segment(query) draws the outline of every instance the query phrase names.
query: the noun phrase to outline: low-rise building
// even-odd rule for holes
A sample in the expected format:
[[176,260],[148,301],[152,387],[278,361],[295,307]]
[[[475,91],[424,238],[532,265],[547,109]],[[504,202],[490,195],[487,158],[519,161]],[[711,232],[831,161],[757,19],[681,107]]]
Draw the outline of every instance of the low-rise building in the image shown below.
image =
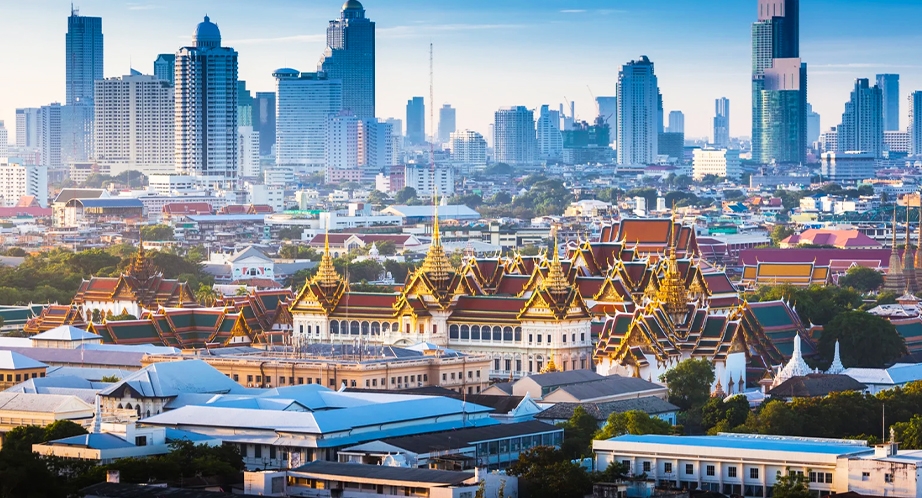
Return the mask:
[[0,389],[6,389],[25,380],[32,378],[45,377],[48,365],[13,351],[5,350],[0,350]]
[[861,152],[826,152],[821,155],[821,174],[824,179],[834,181],[858,181],[869,178],[874,178],[877,164],[877,154]]
[[70,420],[80,424],[88,424],[94,414],[94,409],[92,405],[73,395],[0,392],[0,444],[4,434],[14,428],[24,426],[35,425],[44,427],[60,420]]
[[693,174],[694,179],[699,180],[709,175],[734,179],[739,179],[742,173],[740,158],[740,152],[737,150],[723,149],[694,149]]

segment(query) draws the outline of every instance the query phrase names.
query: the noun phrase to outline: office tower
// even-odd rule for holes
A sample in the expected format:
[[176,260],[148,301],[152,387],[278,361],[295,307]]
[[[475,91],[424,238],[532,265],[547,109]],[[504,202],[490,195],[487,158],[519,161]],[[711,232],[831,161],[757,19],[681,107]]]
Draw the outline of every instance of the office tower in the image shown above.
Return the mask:
[[807,135],[806,139],[808,146],[810,146],[819,140],[821,129],[821,118],[819,114],[813,111],[812,105],[808,103],[806,109],[807,113],[806,117]]
[[716,148],[728,148],[730,141],[730,103],[729,99],[723,97],[715,101],[715,117],[713,123],[714,130],[713,133],[714,138],[713,142]]
[[259,134],[260,147],[259,152],[260,156],[270,156],[274,154],[273,149],[276,143],[276,92],[257,92],[255,95],[253,111],[253,124],[254,128]]
[[857,79],[850,100],[846,103],[841,123],[838,127],[838,145],[837,152],[860,152],[872,154],[876,157],[880,157],[883,150],[883,122],[881,110],[883,101],[881,89],[877,86],[870,86],[869,79]]
[[238,145],[238,168],[239,176],[245,178],[254,179],[262,176],[262,172],[259,151],[259,133],[255,131],[253,126],[248,125],[237,127],[238,135],[237,141]]
[[818,140],[820,145],[819,150],[822,152],[836,152],[838,148],[838,134],[837,127],[832,127],[828,130],[821,133]]
[[664,156],[678,160],[680,163],[684,158],[684,133],[665,132],[657,134],[657,155]]
[[276,164],[295,166],[305,170],[321,168],[326,164],[325,150],[327,137],[326,127],[331,116],[338,115],[342,109],[342,82],[337,79],[330,79],[323,73],[300,73],[293,69],[279,69],[273,75],[276,79],[275,115],[276,157]]
[[909,128],[911,144],[910,154],[917,156],[922,155],[922,91],[915,91],[910,94],[909,99]]
[[425,198],[429,198],[436,194],[442,197],[448,197],[454,195],[454,169],[446,165],[438,165],[433,169],[430,165],[414,164],[409,164],[404,169],[404,176],[405,186],[414,189],[419,197]]
[[237,179],[238,156],[237,101],[237,52],[231,48],[221,47],[221,36],[218,26],[207,17],[196,28],[192,46],[180,48],[176,55],[176,67],[174,98],[176,109],[175,136],[176,172],[198,177],[205,183],[218,183],[230,188]]
[[878,74],[876,77],[876,85],[880,88],[882,95],[882,112],[884,131],[900,131],[900,103],[899,80],[900,76],[897,74]]
[[174,101],[173,88],[167,81],[150,75],[130,75],[117,78],[109,78],[95,82],[95,158],[98,163],[109,167],[113,176],[128,170],[140,171],[146,175],[157,174],[171,174],[175,169]]
[[366,18],[364,8],[358,0],[348,0],[343,4],[340,19],[330,21],[327,31],[327,47],[318,65],[318,71],[325,72],[330,79],[341,80],[343,85],[343,109],[350,111],[360,119],[375,119],[375,23]]
[[173,85],[175,81],[175,54],[159,54],[157,58],[154,62],[154,70],[153,75],[158,79],[169,82],[170,85]]
[[888,157],[892,159],[896,157],[893,153],[908,154],[911,152],[911,133],[907,131],[885,131],[883,135],[883,149],[891,154]]
[[79,11],[71,9],[71,14],[68,18],[68,30],[66,36],[66,105],[71,105],[79,101],[93,98],[94,90],[94,81],[103,78],[103,46],[102,19],[98,17],[90,17],[80,16]]
[[425,105],[423,97],[414,97],[407,102],[406,111],[407,128],[406,133],[408,141],[411,145],[421,145],[426,143],[425,118]]
[[806,158],[806,116],[807,66],[799,59],[799,0],[758,0],[758,17],[752,28],[752,158],[763,163],[803,163]]
[[241,80],[242,81],[237,81],[237,122],[238,126],[253,126],[253,106],[254,100],[251,93],[246,87],[246,82]]
[[617,148],[617,163],[621,165],[645,165],[654,163],[658,152],[658,135],[662,125],[661,98],[656,77],[654,73],[654,64],[644,55],[640,59],[626,63],[620,72],[617,87],[618,113],[617,126],[618,131]]
[[0,158],[6,158],[9,156],[8,149],[9,145],[8,138],[8,132],[4,125],[4,121],[0,120]]
[[48,207],[48,174],[46,166],[26,165],[10,161],[0,157],[0,206],[7,207],[16,206],[22,196],[34,196],[39,205],[43,207]]
[[62,106],[58,103],[53,103],[49,105],[41,107],[38,112],[37,143],[40,155],[40,165],[56,168],[62,167],[61,141],[62,143],[61,130],[61,112]]
[[439,111],[438,139],[440,143],[448,143],[450,139],[451,134],[456,131],[456,110],[446,103]]
[[357,162],[359,167],[363,169],[364,179],[372,178],[378,173],[384,171],[387,167],[395,165],[393,151],[392,128],[390,124],[376,119],[366,119],[357,121],[358,131],[357,139],[358,143],[358,153]]
[[16,146],[19,148],[27,148],[38,147],[39,108],[20,108],[15,110],[16,116]]
[[685,132],[684,128],[685,120],[684,114],[680,111],[671,111],[668,116],[668,127],[667,131],[670,133],[680,133],[684,134]]
[[615,142],[617,134],[617,97],[611,96],[601,96],[596,98],[598,115],[601,116],[609,127],[610,133],[610,138],[613,144]]
[[556,160],[560,159],[563,149],[563,136],[560,129],[560,117],[559,112],[550,110],[548,105],[542,105],[537,123],[537,149],[538,157],[543,160]]
[[501,108],[495,112],[494,127],[494,158],[496,162],[510,164],[529,164],[535,162],[537,149],[535,121],[533,111],[523,106]]
[[337,183],[343,181],[361,181],[362,175],[358,161],[358,123],[359,119],[350,112],[343,109],[339,114],[332,116],[328,119],[326,128],[325,151],[325,183]]
[[469,130],[463,130],[452,133],[450,141],[451,155],[452,160],[463,164],[474,165],[486,165],[486,150],[487,146],[486,141],[480,133]]
[[403,125],[403,120],[395,118],[387,118],[384,122],[391,124],[394,135],[401,136],[401,138],[404,134]]
[[712,175],[734,179],[739,179],[742,173],[739,150],[718,149],[705,148],[707,149],[695,149],[693,153],[693,178],[698,181],[708,175]]

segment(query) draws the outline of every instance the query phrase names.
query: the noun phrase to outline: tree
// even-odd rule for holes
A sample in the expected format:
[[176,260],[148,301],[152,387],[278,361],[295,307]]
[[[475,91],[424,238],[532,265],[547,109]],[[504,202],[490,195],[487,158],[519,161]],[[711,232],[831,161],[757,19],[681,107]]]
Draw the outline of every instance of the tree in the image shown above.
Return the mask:
[[846,274],[840,277],[838,281],[839,286],[846,287],[851,287],[860,292],[867,293],[875,291],[883,285],[883,275],[879,272],[871,268],[859,266],[853,266],[847,270]]
[[710,361],[706,359],[689,359],[681,362],[673,368],[661,375],[660,379],[668,384],[669,402],[674,404],[684,411],[702,407],[708,400],[710,396],[710,388],[715,379],[714,368]]
[[922,449],[922,417],[918,414],[914,414],[910,420],[906,422],[898,422],[892,425],[897,441],[900,443],[900,449]]
[[118,376],[114,375],[110,375],[106,376],[103,376],[100,380],[100,382],[107,383],[114,383],[119,381],[120,379]]
[[195,299],[202,305],[206,307],[213,306],[217,299],[221,297],[219,292],[214,289],[214,288],[203,283],[198,286],[194,293]]
[[378,190],[374,190],[368,195],[367,202],[373,205],[380,206],[389,204],[391,201],[390,197],[385,193]]
[[171,226],[160,224],[156,225],[142,226],[140,232],[143,239],[155,241],[169,241],[174,240],[174,230]]
[[772,488],[772,496],[775,498],[810,498],[814,495],[810,491],[807,479],[804,474],[791,473],[789,470],[786,474],[779,472],[775,483]]
[[561,448],[564,454],[569,458],[573,459],[582,457],[591,454],[591,444],[594,436],[598,430],[598,420],[587,412],[582,406],[578,406],[574,409],[573,416],[567,421],[559,425],[564,428],[564,441]]
[[654,416],[652,416],[640,410],[632,410],[624,412],[614,412],[610,414],[604,427],[596,433],[593,439],[609,439],[620,435],[629,434],[635,435],[652,434],[670,434],[673,430],[672,426],[666,421]]
[[592,481],[588,473],[578,464],[569,461],[561,450],[547,446],[537,446],[521,452],[518,460],[507,469],[507,474],[519,478],[526,483],[528,495],[534,498],[582,498],[591,492]]
[[496,163],[489,166],[484,170],[484,176],[490,177],[493,176],[509,176],[514,174],[514,168],[508,164],[504,163]]
[[781,241],[792,235],[796,233],[795,229],[786,225],[778,224],[773,227],[770,235],[772,243],[775,247],[780,246]]
[[303,227],[286,227],[279,230],[278,236],[279,240],[301,240],[302,235],[303,231]]
[[411,187],[405,187],[399,191],[395,194],[394,199],[397,204],[406,204],[413,200],[417,199],[417,193],[415,189]]
[[832,361],[836,340],[840,343],[841,360],[846,367],[880,368],[907,353],[904,340],[889,320],[861,311],[845,311],[837,316],[825,326],[818,344],[819,354],[827,364]]
[[641,197],[645,198],[647,210],[655,209],[657,199],[659,195],[658,191],[655,188],[649,187],[637,188],[626,191],[625,196],[629,198]]
[[490,198],[489,205],[497,205],[510,204],[512,201],[512,197],[509,193],[505,192],[498,192]]
[[744,425],[750,413],[750,409],[748,399],[744,396],[739,395],[726,399],[715,397],[711,398],[706,402],[702,408],[702,427],[709,430],[716,429],[712,432],[723,432]]

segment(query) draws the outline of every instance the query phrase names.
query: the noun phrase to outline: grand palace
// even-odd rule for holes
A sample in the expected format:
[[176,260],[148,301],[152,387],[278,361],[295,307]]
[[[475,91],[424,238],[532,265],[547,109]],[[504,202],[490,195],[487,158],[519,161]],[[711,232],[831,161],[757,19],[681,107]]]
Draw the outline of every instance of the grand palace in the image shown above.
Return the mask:
[[[466,257],[459,267],[453,266],[442,245],[437,222],[434,226],[432,242],[420,267],[411,273],[399,293],[354,292],[334,267],[329,247],[325,248],[317,273],[296,293],[288,289],[253,291],[248,295],[221,298],[212,307],[199,307],[183,284],[164,279],[140,253],[125,275],[116,279],[95,278],[85,281],[71,306],[53,306],[27,326],[27,332],[39,332],[64,323],[87,327],[111,344],[161,344],[185,349],[248,344],[284,345],[296,349],[319,344],[337,344],[406,346],[423,342],[461,352],[487,355],[493,359],[491,378],[506,380],[550,370],[598,369],[600,373],[628,375],[656,381],[662,373],[686,358],[705,358],[714,363],[717,376],[714,388],[736,393],[784,363],[792,355],[795,336],[801,336],[805,356],[813,351],[811,338],[793,310],[783,301],[746,303],[726,273],[701,258],[693,229],[669,218],[663,219],[624,219],[605,226],[597,240],[582,240],[533,256]],[[137,312],[137,320],[111,320],[112,310]]]

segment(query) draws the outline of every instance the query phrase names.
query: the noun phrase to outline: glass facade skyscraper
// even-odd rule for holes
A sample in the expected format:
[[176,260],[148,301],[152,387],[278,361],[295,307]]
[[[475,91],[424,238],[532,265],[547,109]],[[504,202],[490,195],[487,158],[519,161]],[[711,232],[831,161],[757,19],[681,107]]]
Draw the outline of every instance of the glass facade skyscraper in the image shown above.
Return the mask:
[[714,132],[713,130],[714,138],[713,142],[716,148],[728,148],[730,141],[730,134],[729,130],[730,120],[729,116],[730,110],[730,102],[728,98],[723,97],[715,101],[715,117],[713,122]]
[[175,54],[159,54],[154,63],[154,76],[158,79],[169,82],[173,86],[175,79]]
[[420,145],[426,143],[425,117],[425,105],[423,97],[417,96],[408,101],[406,108],[406,112],[407,128],[406,132],[409,143],[413,145]]
[[78,11],[72,10],[68,20],[68,30],[66,36],[66,105],[72,105],[78,102],[85,101],[91,102],[94,95],[94,82],[103,78],[103,45],[102,18],[81,16]]
[[375,119],[375,23],[366,18],[364,8],[358,0],[347,0],[342,7],[340,19],[330,21],[327,31],[327,47],[318,65],[318,71],[325,72],[330,79],[342,80],[343,88],[343,109],[351,112],[359,119]]
[[654,65],[645,55],[637,60],[625,64],[620,72],[617,87],[617,134],[617,164],[622,165],[645,165],[654,164],[658,153],[658,135],[663,132],[662,99],[659,91],[657,78],[654,73]]
[[882,93],[882,112],[884,131],[900,131],[900,99],[899,80],[900,76],[897,74],[878,74],[876,77],[876,84],[880,89]]
[[845,110],[842,116],[842,122],[837,129],[838,135],[837,152],[861,152],[870,154],[876,157],[880,157],[883,151],[883,139],[884,135],[883,116],[881,111],[883,99],[881,88],[876,85],[871,87],[868,79],[857,79],[851,97],[845,105]]

